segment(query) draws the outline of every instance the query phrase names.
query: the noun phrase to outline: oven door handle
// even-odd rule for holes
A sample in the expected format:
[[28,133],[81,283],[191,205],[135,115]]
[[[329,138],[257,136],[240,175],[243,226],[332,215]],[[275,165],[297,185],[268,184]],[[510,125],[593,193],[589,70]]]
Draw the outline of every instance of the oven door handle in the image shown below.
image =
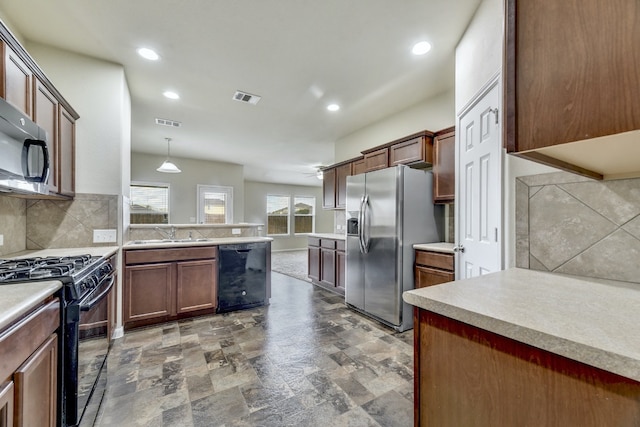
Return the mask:
[[86,303],[83,301],[80,305],[80,311],[89,311],[95,307],[103,298],[105,296],[111,291],[115,282],[115,275],[110,275],[110,281],[106,289],[97,296]]

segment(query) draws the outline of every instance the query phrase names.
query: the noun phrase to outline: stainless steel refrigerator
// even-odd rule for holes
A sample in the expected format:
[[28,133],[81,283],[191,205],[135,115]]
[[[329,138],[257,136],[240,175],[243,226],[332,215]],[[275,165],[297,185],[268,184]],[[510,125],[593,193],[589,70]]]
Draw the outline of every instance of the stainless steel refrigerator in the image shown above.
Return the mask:
[[401,332],[413,328],[412,307],[402,300],[402,293],[414,288],[414,255],[413,244],[441,241],[443,225],[441,220],[443,216],[440,207],[434,210],[432,195],[433,173],[401,165],[372,172],[347,177],[346,219],[347,223],[346,251],[346,280],[345,299],[348,306],[373,318]]

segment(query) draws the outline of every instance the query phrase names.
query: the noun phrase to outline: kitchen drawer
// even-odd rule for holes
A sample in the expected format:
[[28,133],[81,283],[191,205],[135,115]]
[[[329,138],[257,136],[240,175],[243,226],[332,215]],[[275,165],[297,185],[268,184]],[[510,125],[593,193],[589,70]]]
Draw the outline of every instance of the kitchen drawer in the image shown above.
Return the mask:
[[322,248],[331,249],[336,249],[336,240],[330,239],[321,239],[320,245]]
[[124,255],[126,265],[162,262],[166,262],[187,260],[208,259],[215,259],[217,255],[217,246],[204,246],[200,247],[192,247],[182,248],[174,247],[175,248],[149,249],[125,250]]
[[415,251],[416,265],[419,265],[431,267],[438,268],[443,270],[454,271],[454,258],[453,254],[449,254],[437,252],[423,251]]
[[346,244],[345,240],[337,240],[336,243],[336,249],[339,251],[345,251],[346,245]]
[[320,238],[313,237],[309,237],[308,240],[308,246],[320,247]]

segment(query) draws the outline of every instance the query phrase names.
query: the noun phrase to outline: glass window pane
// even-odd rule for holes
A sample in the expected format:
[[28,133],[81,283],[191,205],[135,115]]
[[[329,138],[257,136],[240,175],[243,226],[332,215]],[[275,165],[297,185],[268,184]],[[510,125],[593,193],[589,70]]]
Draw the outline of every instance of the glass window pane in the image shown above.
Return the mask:
[[207,192],[204,196],[204,224],[224,224],[226,216],[226,202],[227,196],[223,193],[213,193]]
[[167,224],[169,221],[169,190],[168,186],[139,185],[130,185],[130,220],[131,224]]
[[290,196],[267,195],[267,235],[289,235],[289,216]]
[[207,185],[197,184],[198,198],[198,204],[197,221],[202,224],[229,224],[233,222],[233,187]]
[[295,196],[294,199],[294,234],[314,233],[315,206],[315,197]]
[[289,215],[289,196],[281,196],[267,195],[267,213],[270,215]]
[[315,197],[304,197],[296,196],[294,200],[294,207],[296,215],[314,215],[315,205]]

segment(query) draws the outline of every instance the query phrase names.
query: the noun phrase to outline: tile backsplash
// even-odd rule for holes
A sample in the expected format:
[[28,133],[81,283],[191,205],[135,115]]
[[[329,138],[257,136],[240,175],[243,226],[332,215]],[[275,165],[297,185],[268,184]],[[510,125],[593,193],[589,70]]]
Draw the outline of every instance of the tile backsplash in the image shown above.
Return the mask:
[[93,229],[118,229],[118,195],[86,194],[76,194],[74,200],[70,201],[52,200],[44,199],[27,201],[26,218],[27,227],[26,234],[26,249],[33,249],[100,246],[116,245],[116,243],[99,244],[93,242]]
[[516,266],[526,268],[581,276],[640,283],[640,203],[640,178],[608,181],[597,181],[564,172],[516,178]]
[[22,251],[26,249],[26,239],[25,241],[27,223],[26,222],[26,205],[27,203],[25,199],[2,195],[0,198],[0,233],[3,237],[3,244],[0,248],[0,256],[16,252]]

